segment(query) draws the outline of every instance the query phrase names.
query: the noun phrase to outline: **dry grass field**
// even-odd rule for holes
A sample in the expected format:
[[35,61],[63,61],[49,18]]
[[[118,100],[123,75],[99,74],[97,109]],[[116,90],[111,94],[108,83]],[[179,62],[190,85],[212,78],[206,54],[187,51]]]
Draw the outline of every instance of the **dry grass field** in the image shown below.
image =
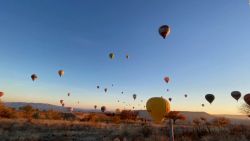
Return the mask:
[[222,117],[217,117],[211,120],[202,117],[194,119],[190,122],[182,122],[187,119],[178,112],[173,112],[167,116],[165,121],[161,124],[155,124],[142,118],[138,118],[138,112],[127,110],[116,113],[63,113],[55,111],[40,111],[29,106],[22,107],[18,109],[9,108],[2,105],[0,105],[0,140],[3,141],[167,141],[168,140],[169,131],[168,118],[176,119],[176,124],[174,125],[175,139],[177,141],[250,141],[250,126],[246,124],[232,124],[229,119]]

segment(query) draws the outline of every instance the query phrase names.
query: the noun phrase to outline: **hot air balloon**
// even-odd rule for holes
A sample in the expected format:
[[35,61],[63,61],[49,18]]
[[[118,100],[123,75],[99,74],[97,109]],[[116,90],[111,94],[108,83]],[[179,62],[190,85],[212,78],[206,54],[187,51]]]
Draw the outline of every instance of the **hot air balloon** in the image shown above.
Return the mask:
[[1,98],[4,94],[4,92],[0,92],[0,96]]
[[140,101],[143,102],[143,100]]
[[202,108],[203,107],[206,105],[202,104]]
[[119,104],[119,99],[118,102]]
[[70,93],[68,93],[68,96],[70,96]]
[[62,103],[62,107],[64,107],[64,105],[66,104]]
[[120,93],[123,94],[123,91]]
[[169,83],[170,79],[169,77],[164,77],[164,81],[167,83]]
[[101,109],[102,112],[105,112],[106,111],[106,107],[104,106],[102,106]]
[[127,53],[126,58],[129,59],[129,55]]
[[159,34],[165,39],[170,33],[170,27],[167,25],[162,25],[159,29]]
[[97,89],[101,88],[99,87],[101,86],[97,86]]
[[167,89],[167,93],[168,92],[171,90]]
[[64,70],[59,70],[58,73],[61,78],[64,74]]
[[60,100],[61,105],[63,102],[63,100]]
[[147,110],[155,122],[158,123],[162,121],[165,116],[170,110],[170,105],[168,101],[163,98],[159,97],[155,97],[151,98],[147,101],[146,106]]
[[133,109],[135,108],[134,106]]
[[36,74],[32,74],[31,77],[32,80],[34,81],[38,78]]
[[97,105],[94,105],[95,110],[97,107]]
[[244,101],[250,106],[250,94],[246,94],[244,97]]
[[233,91],[232,93],[231,91],[231,96],[238,101],[240,99],[241,95],[242,94],[238,91]]
[[133,94],[133,98],[135,101],[136,97],[136,94]]
[[112,84],[112,88],[114,85],[115,84]]
[[110,53],[109,56],[110,59],[114,59],[115,56],[114,53]]
[[213,94],[208,94],[204,96],[206,97],[205,98],[210,104],[214,101],[215,97]]
[[107,92],[107,88],[104,89],[105,93]]
[[186,97],[184,98],[187,98],[187,94],[183,95]]
[[172,98],[167,99],[171,102],[172,100]]

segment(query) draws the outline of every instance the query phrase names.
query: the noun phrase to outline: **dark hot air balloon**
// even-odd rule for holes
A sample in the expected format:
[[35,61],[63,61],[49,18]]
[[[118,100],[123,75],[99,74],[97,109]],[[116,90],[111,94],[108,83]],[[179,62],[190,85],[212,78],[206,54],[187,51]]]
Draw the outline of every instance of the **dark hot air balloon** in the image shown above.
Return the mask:
[[32,74],[31,77],[32,81],[34,81],[39,78],[37,76],[36,74]]
[[172,98],[167,99],[171,102],[172,100]]
[[106,107],[104,106],[102,106],[101,109],[102,112],[105,112],[106,111]]
[[167,25],[162,25],[159,29],[159,34],[165,39],[170,33],[170,27]]
[[110,53],[109,56],[110,59],[114,59],[115,56],[114,53]]
[[250,106],[250,94],[246,94],[244,97],[244,101]]
[[215,97],[213,94],[207,94],[206,96],[205,94],[205,98],[211,105],[213,101],[214,101]]
[[238,91],[233,91],[232,93],[231,91],[231,96],[236,100],[238,101],[240,99],[241,95],[242,94]]
[[133,99],[135,100],[137,96],[135,95],[137,94],[133,94]]

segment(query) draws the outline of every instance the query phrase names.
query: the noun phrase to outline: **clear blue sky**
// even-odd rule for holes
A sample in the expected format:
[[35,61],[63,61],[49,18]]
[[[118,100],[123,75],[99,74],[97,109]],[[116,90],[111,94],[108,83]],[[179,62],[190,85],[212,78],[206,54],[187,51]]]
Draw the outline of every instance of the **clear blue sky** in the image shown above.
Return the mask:
[[[124,108],[122,102],[133,105],[138,109],[143,108],[147,99],[153,96],[173,97],[171,109],[176,110],[205,111],[211,113],[220,113],[239,114],[238,108],[243,102],[242,98],[238,103],[230,96],[231,91],[238,90],[245,94],[250,92],[250,65],[249,61],[250,43],[250,7],[247,0],[167,0],[157,1],[141,0],[119,1],[115,0],[103,1],[89,1],[50,0],[36,1],[26,0],[20,1],[16,0],[10,1],[0,1],[0,91],[4,91],[5,95],[2,100],[7,101],[42,102],[59,105],[59,100],[64,99],[67,106],[90,108],[95,104],[99,106],[106,105],[108,109]],[[171,28],[171,35],[165,40],[158,35],[158,28],[163,24],[168,24]],[[208,93],[213,93],[216,98],[213,104],[209,105],[203,97]],[[30,78],[31,73],[36,73],[40,79],[33,83]],[[57,74],[58,69],[65,69],[65,76],[60,79]],[[170,85],[163,82],[163,76],[168,76],[172,79]],[[108,58],[109,52],[114,52],[116,56],[113,61]],[[132,93],[138,94],[137,100],[133,102]],[[103,87],[108,87],[108,93],[104,94]],[[131,56],[129,60],[124,57],[127,53]],[[183,98],[184,93],[188,93],[188,99]],[[100,85],[101,89],[97,90],[95,85]],[[201,108],[201,103],[205,103],[205,108]],[[65,96],[71,91],[71,97]],[[119,92],[124,91],[124,96]],[[170,88],[170,92],[165,91]],[[117,104],[117,100],[122,101]],[[143,99],[143,104],[139,101]],[[79,100],[80,104],[75,103]]]

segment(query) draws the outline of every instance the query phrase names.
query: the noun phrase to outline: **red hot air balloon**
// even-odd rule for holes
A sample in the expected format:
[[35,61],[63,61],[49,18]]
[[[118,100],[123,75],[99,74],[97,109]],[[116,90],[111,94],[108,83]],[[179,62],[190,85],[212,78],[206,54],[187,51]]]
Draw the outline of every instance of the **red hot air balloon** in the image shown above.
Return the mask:
[[0,96],[1,98],[4,94],[4,92],[0,92]]
[[169,83],[170,79],[169,77],[165,77],[164,80],[166,83]]
[[244,101],[250,106],[250,92],[248,95],[247,93],[244,97]]

